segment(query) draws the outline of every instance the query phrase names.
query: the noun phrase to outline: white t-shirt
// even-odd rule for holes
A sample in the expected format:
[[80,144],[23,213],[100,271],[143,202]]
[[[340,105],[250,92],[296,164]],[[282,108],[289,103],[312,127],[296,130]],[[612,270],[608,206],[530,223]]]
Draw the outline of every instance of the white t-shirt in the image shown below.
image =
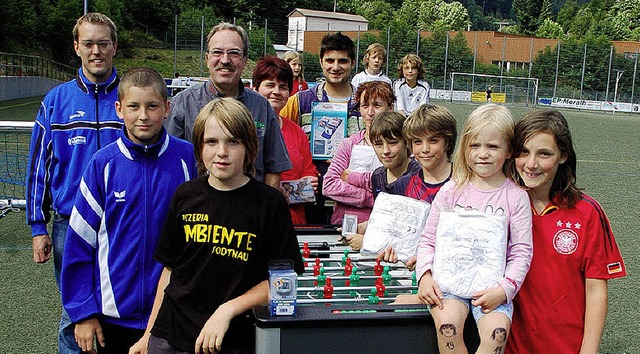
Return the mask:
[[429,103],[430,86],[426,81],[418,80],[416,86],[413,88],[409,87],[404,78],[397,80],[394,84],[394,93],[396,97],[396,111],[403,111],[405,115],[409,115],[411,113],[423,104]]
[[390,85],[392,85],[392,81],[381,71],[378,75],[372,75],[367,73],[365,69],[363,71],[357,74],[353,77],[351,82],[353,86],[357,89],[359,85],[365,82],[374,81],[381,81],[386,82]]

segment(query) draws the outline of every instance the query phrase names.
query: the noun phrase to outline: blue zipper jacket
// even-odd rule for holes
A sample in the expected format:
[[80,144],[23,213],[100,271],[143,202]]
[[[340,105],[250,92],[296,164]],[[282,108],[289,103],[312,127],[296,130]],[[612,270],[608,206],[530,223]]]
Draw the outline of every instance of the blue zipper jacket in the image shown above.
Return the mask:
[[145,329],[151,311],[162,266],[153,257],[174,191],[182,183],[196,176],[196,164],[192,144],[169,135],[163,127],[161,138],[158,143],[148,146],[137,145],[127,138],[124,132],[120,138],[94,155],[83,175],[71,214],[64,251],[60,284],[63,305],[73,323],[96,316],[103,322],[130,328]]
[[96,85],[87,79],[80,68],[75,79],[57,86],[46,95],[38,112],[32,133],[26,179],[27,223],[32,227],[32,236],[47,234],[46,225],[50,219],[50,209],[63,215],[70,215],[78,185],[84,170],[93,154],[101,148],[116,140],[120,134],[122,122],[116,115],[114,103],[117,99],[117,89],[119,82],[115,67],[110,78],[104,82]]

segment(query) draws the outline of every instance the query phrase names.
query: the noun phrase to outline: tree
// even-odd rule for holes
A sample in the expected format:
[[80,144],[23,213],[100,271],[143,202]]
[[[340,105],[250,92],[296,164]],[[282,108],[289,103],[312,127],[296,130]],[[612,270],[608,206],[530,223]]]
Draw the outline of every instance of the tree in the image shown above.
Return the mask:
[[27,46],[35,44],[36,38],[36,29],[38,29],[38,18],[35,7],[32,1],[26,0],[5,0],[0,3],[0,19],[2,19],[2,24],[0,27],[0,51],[7,52],[26,44]]
[[570,28],[574,18],[579,10],[576,0],[567,0],[564,5],[559,11],[557,17],[557,22],[562,28],[566,29]]
[[[128,30],[139,29],[158,38],[164,38],[167,30],[173,27],[175,15],[180,13],[179,2],[175,2],[158,0],[128,0],[124,2],[124,9],[122,13],[123,19],[122,25]],[[153,8],[153,12],[148,10]]]
[[562,27],[557,23],[548,18],[544,20],[541,26],[539,26],[535,33],[535,36],[541,38],[555,38],[560,39],[564,37],[564,32]]
[[357,9],[356,13],[366,18],[369,22],[369,29],[375,30],[376,29],[381,30],[387,28],[393,20],[395,11],[389,2],[382,0],[374,0],[372,1],[367,1],[357,2],[361,5]]
[[[473,55],[469,47],[463,34],[459,33],[452,38],[449,33],[444,31],[438,31],[433,33],[431,37],[423,39],[420,46],[421,50],[420,56],[423,58],[423,65],[425,69],[425,77],[436,87],[442,87],[441,83],[448,86],[448,78],[444,78],[445,70],[445,56],[446,58],[447,73],[454,72],[471,72],[473,67]],[[447,49],[446,43],[449,36],[448,54]]]
[[640,0],[626,0],[624,1],[617,1],[608,13],[607,16],[608,21],[612,24],[613,40],[631,40],[631,33],[640,26]]
[[77,18],[82,15],[82,10],[77,1],[65,0],[67,1],[47,2],[42,2],[40,8],[36,10],[36,14],[40,19],[43,26],[39,28],[42,34],[40,41],[37,45],[47,48],[51,58],[57,61],[67,63],[74,66],[80,63],[73,49],[73,38],[71,32]]
[[457,2],[452,2],[440,7],[439,10],[438,17],[434,23],[432,30],[445,30],[464,31],[471,23],[468,13],[461,3]]
[[465,30],[471,22],[467,11],[461,3],[457,2],[446,3],[444,0],[408,0],[403,3],[401,8],[396,14],[411,27],[415,27],[425,31]]
[[513,0],[513,9],[516,15],[521,33],[525,35],[533,35],[537,29],[540,23],[540,16],[542,12],[543,0]]

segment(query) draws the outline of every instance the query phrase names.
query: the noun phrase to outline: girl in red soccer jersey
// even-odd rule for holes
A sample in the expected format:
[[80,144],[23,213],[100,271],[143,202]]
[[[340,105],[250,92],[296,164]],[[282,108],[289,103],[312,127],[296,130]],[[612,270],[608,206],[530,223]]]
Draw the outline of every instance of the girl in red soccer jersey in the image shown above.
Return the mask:
[[527,187],[533,213],[533,234],[534,254],[528,275],[514,302],[514,312],[511,335],[507,343],[507,353],[594,353],[598,352],[607,313],[607,280],[626,276],[625,267],[606,215],[597,202],[576,187],[576,156],[567,122],[560,112],[551,110],[537,110],[523,116],[515,127],[514,163],[510,167],[510,175],[521,185]]

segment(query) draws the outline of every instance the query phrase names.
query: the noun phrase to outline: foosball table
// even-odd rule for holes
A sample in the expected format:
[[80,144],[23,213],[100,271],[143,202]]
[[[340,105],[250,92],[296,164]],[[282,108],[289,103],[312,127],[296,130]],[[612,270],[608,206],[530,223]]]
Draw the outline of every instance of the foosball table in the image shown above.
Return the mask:
[[[267,305],[254,308],[256,319],[256,353],[338,353],[342,352],[369,353],[438,353],[435,324],[425,304],[392,304],[398,295],[407,296],[417,293],[417,281],[414,274],[401,264],[382,263],[373,257],[367,257],[351,250],[340,242],[340,235],[334,227],[305,227],[296,229],[305,265],[305,273],[298,277],[296,314],[292,316],[276,316],[271,314]],[[465,342],[470,352],[474,352],[479,343],[476,326],[473,318],[469,316],[464,330]]]

